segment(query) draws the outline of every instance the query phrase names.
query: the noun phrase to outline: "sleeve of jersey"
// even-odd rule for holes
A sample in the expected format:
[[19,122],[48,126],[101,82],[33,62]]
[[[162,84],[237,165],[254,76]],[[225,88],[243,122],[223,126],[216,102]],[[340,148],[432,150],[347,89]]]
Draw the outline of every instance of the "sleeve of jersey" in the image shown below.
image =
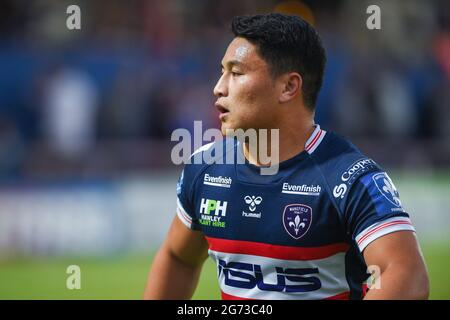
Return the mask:
[[184,225],[193,230],[200,230],[200,226],[196,217],[194,208],[190,193],[191,191],[192,178],[189,174],[189,170],[186,166],[182,172],[177,184],[177,205],[176,212],[178,217]]
[[390,233],[404,230],[415,231],[408,215],[403,208],[399,196],[398,192],[392,181],[385,172],[373,172],[363,176],[354,184],[348,197],[345,215],[347,224],[347,228],[356,242],[361,252],[372,242],[378,238]]

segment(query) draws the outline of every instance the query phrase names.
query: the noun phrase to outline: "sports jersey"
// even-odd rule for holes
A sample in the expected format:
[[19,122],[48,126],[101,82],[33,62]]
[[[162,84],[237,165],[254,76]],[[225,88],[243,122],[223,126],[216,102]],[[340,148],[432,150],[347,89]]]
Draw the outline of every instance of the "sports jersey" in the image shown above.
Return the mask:
[[[389,176],[376,162],[365,155],[346,139],[332,132],[326,132],[318,124],[301,153],[279,164],[278,172],[273,175],[261,175],[260,168],[246,161],[240,165],[236,159],[243,156],[242,144],[236,139],[226,139],[208,144],[194,152],[193,156],[204,155],[204,161],[185,165],[177,185],[177,216],[187,227],[203,233],[209,245],[208,255],[216,262],[218,279],[223,299],[361,299],[364,295],[364,284],[369,276],[362,252],[372,241],[386,234],[402,230],[415,231],[408,214],[403,208],[398,192]],[[216,160],[224,157],[232,152],[235,162],[227,165]]]

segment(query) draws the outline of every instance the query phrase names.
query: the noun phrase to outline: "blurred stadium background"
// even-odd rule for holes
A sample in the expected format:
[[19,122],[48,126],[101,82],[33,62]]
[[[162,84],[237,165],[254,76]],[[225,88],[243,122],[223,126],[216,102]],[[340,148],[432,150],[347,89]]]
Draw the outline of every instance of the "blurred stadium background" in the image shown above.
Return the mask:
[[[220,73],[219,63],[230,39],[229,22],[233,15],[277,11],[301,15],[316,26],[323,38],[328,55],[325,83],[318,102],[317,122],[324,127],[350,137],[357,145],[389,170],[417,229],[431,277],[431,299],[450,299],[450,2],[446,0],[351,1],[341,0],[313,1],[235,0],[104,1],[2,0],[0,4],[0,299],[141,299],[152,256],[164,237],[175,211],[175,184],[182,167],[174,166],[170,160],[171,132],[177,128],[192,128],[194,120],[203,120],[203,128],[218,126],[212,89]],[[195,298],[219,299],[214,266],[208,260]],[[77,3],[81,9],[81,31],[69,31],[66,27],[66,7]],[[66,285],[66,267],[73,264],[81,266],[81,290],[67,290]],[[381,6],[381,30],[368,30],[366,9],[371,3]]]

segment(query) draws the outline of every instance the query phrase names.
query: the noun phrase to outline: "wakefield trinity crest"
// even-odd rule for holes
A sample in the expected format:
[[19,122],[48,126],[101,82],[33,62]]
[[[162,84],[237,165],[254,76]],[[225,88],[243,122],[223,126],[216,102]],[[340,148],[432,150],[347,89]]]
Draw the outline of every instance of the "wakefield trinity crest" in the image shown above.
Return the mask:
[[283,214],[283,224],[285,229],[291,237],[295,239],[299,239],[305,235],[309,229],[312,221],[312,208],[306,205],[300,204],[290,204],[285,207]]

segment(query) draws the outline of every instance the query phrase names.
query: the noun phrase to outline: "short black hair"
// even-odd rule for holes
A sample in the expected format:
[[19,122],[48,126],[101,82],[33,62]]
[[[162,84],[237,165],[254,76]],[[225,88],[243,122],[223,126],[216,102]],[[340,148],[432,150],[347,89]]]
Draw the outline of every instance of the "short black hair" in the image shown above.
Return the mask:
[[322,84],[326,60],[325,50],[318,34],[312,26],[299,17],[276,13],[264,14],[240,16],[234,17],[231,25],[232,31],[236,37],[241,37],[246,39],[253,44],[257,46],[259,54],[268,64],[272,76],[275,77],[287,72],[298,72],[302,77],[303,81],[302,88],[305,104],[312,112],[315,108],[317,97]]

